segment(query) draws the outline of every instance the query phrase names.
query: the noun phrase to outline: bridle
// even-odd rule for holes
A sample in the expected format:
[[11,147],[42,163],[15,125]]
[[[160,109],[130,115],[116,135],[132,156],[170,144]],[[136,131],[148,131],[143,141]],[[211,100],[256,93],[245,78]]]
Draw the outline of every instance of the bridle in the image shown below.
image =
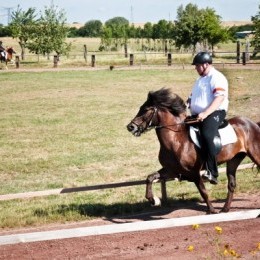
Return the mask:
[[[178,129],[178,130],[171,128],[173,127],[181,125],[185,125],[195,123],[199,122],[197,121],[199,120],[192,118],[194,119],[185,119],[185,120],[178,123],[166,125],[152,125],[154,118],[158,113],[158,107],[154,106],[152,107],[153,111],[150,117],[147,121],[143,119],[141,123],[139,124],[135,123],[133,119],[131,122],[131,123],[135,125],[139,130],[142,130],[142,132],[148,131],[153,129],[158,130],[156,129],[161,129],[165,128],[172,131],[177,132],[182,131],[182,129]],[[145,122],[147,126],[146,128],[143,128],[141,125]]]
[[[131,122],[131,124],[135,125],[138,128],[136,129],[142,130],[142,132],[148,131],[152,129],[156,128],[156,126],[152,126],[152,123],[154,118],[157,113],[158,109],[157,107],[151,107],[153,108],[153,112],[152,112],[150,117],[148,121],[144,120],[143,118],[142,121],[140,124],[135,123],[133,119]],[[146,128],[141,127],[143,126],[141,125],[145,122],[147,126]]]

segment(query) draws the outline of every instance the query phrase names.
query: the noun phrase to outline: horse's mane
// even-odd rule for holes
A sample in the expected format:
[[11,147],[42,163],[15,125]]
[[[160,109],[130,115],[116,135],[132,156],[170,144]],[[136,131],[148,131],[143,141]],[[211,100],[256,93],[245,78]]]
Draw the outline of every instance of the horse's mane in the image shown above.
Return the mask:
[[148,95],[147,102],[149,105],[158,107],[159,108],[164,108],[168,109],[171,113],[177,116],[186,111],[186,105],[182,98],[176,94],[171,91],[171,89],[167,88],[161,88],[160,90],[154,91],[150,91]]

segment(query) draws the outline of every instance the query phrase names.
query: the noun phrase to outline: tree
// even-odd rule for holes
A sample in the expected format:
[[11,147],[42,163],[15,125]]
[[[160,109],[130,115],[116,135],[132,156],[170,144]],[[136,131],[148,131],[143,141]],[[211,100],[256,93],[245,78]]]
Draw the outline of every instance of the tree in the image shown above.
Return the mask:
[[255,32],[252,42],[251,42],[254,47],[254,50],[253,57],[257,55],[256,54],[260,51],[260,6],[259,4],[259,9],[257,14],[254,16],[252,16],[251,21],[253,22],[255,29],[254,27]]
[[163,45],[163,48],[166,47],[167,40],[171,39],[173,36],[174,26],[172,22],[169,22],[165,20],[161,20],[156,24],[154,24],[153,29],[153,38],[156,39],[160,39]]
[[78,35],[82,37],[100,37],[101,35],[102,30],[102,26],[103,26],[101,21],[97,20],[91,20],[87,22],[86,22],[84,26],[78,29]]
[[188,4],[184,10],[182,5],[178,8],[177,15],[177,20],[175,26],[175,32],[174,37],[176,46],[179,48],[183,47],[188,49],[191,45],[193,49],[193,53],[195,53],[197,44],[203,44],[204,49],[208,49],[208,45],[210,45],[213,51],[215,45],[220,42],[223,42],[229,39],[229,35],[228,30],[221,26],[221,17],[216,14],[214,9],[209,8],[203,9],[198,9],[197,5]]
[[[151,46],[151,42],[150,40],[152,39],[153,35],[153,26],[151,22],[148,22],[144,24],[144,27],[142,31],[142,37],[145,38],[148,44],[148,48],[150,49],[151,48],[150,44]],[[142,46],[143,49],[146,46]]]
[[[127,42],[129,38],[129,30],[130,32],[129,25],[129,21],[126,19],[122,17],[115,17],[105,22],[105,25],[103,29],[103,32],[101,41],[104,43],[104,42],[108,42],[108,37],[110,34],[111,32],[112,41],[109,42],[113,42],[115,49],[118,49],[118,47],[124,44],[127,44]],[[102,39],[105,35],[106,39]],[[108,34],[107,32],[109,31],[110,33]]]
[[201,13],[197,6],[190,3],[184,9],[182,5],[177,9],[177,19],[175,23],[175,32],[174,36],[175,40],[175,44],[177,48],[182,48],[180,47],[189,48],[191,45],[193,48],[193,52],[195,53],[196,44],[203,41],[203,31],[201,30],[203,25],[203,21]]
[[110,27],[115,27],[125,25],[129,25],[129,21],[123,17],[115,17],[113,18],[112,18],[108,20],[105,22],[105,26]]
[[112,29],[108,27],[103,27],[102,33],[101,36],[101,43],[99,49],[100,51],[107,50],[110,45],[111,47],[112,41]]
[[11,33],[12,37],[14,38],[18,38],[18,42],[21,48],[21,58],[23,61],[25,53],[25,49],[27,42],[31,37],[32,34],[35,29],[36,21],[36,16],[37,16],[35,8],[30,8],[26,11],[22,10],[18,4],[17,10],[11,13],[11,22],[9,26]]
[[69,30],[68,37],[74,38],[72,37],[78,37],[79,35],[78,31],[80,30],[74,27],[70,27]]
[[62,10],[59,11],[53,4],[49,7],[45,7],[44,13],[43,13],[37,22],[37,26],[34,27],[34,31],[31,38],[26,45],[31,52],[38,54],[45,54],[49,55],[53,50],[58,56],[62,54],[67,54],[71,47],[71,45],[65,42],[70,29],[66,25],[66,19],[64,11]]
[[221,17],[216,14],[214,9],[208,8],[204,9],[206,10],[202,10],[202,15],[204,23],[203,28],[204,47],[207,48],[207,44],[211,46],[212,51],[214,51],[214,46],[219,43],[227,41],[229,39],[229,35],[228,30],[221,26]]
[[9,26],[5,26],[1,24],[0,25],[0,37],[10,37],[11,35],[10,27]]

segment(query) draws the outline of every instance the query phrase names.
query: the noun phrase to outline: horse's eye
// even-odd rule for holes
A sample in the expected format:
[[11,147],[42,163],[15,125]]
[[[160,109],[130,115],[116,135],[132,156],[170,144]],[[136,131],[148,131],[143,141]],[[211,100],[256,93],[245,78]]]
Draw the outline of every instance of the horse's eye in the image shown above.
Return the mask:
[[143,110],[146,112],[149,112],[151,109],[151,107],[147,107]]

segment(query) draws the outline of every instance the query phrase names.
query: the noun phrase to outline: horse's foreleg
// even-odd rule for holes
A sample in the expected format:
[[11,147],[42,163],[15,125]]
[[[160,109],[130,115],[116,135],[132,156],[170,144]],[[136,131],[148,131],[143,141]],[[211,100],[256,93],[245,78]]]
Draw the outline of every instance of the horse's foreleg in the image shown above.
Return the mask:
[[208,209],[207,214],[214,214],[218,213],[213,206],[210,200],[209,199],[208,194],[207,192],[204,184],[202,178],[197,179],[199,180],[195,180],[195,183],[200,193],[200,194],[204,200],[207,205]]
[[161,176],[161,175],[158,170],[158,172],[155,172],[149,175],[146,180],[146,194],[145,196],[147,200],[151,203],[151,205],[155,206],[159,206],[160,204],[160,199],[158,197],[154,196],[152,190],[152,186],[153,182],[159,181]]
[[231,203],[233,199],[234,191],[236,187],[236,172],[237,168],[241,161],[245,158],[245,154],[238,154],[238,155],[234,157],[231,161],[227,162],[227,169],[228,187],[228,192],[226,201],[223,208],[222,208],[221,212],[228,212],[230,209]]

